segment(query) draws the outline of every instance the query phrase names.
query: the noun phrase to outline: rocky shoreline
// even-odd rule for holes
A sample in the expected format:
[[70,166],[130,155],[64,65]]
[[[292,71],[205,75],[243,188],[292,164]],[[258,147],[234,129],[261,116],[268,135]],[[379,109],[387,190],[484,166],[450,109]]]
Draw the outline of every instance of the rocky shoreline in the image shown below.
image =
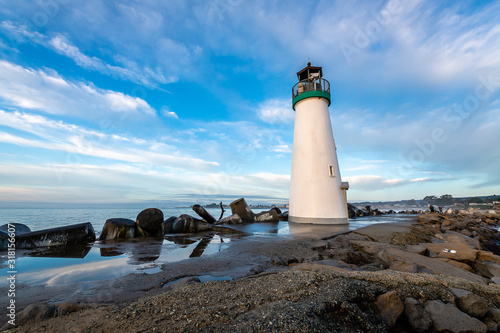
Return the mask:
[[[500,216],[491,212],[483,213],[462,212],[458,214],[422,214],[417,221],[373,225],[342,234],[317,238],[293,238],[270,242],[268,238],[256,238],[233,245],[224,253],[202,258],[195,258],[164,266],[162,272],[151,275],[126,276],[111,282],[106,297],[98,297],[105,285],[97,286],[86,295],[66,298],[64,303],[41,303],[33,296],[33,303],[17,314],[17,327],[9,329],[13,332],[88,332],[119,331],[128,332],[151,331],[187,332],[196,331],[216,332],[253,331],[290,332],[498,332],[500,325],[500,258],[497,245]],[[234,281],[213,281],[201,283],[198,277],[204,273],[216,276],[231,275]]]

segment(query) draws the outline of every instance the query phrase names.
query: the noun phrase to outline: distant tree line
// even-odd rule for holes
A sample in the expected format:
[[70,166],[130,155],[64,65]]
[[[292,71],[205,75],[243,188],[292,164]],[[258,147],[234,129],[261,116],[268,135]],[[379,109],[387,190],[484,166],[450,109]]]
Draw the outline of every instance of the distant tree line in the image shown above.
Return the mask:
[[452,205],[456,203],[464,204],[477,203],[482,203],[489,204],[500,200],[500,197],[496,195],[480,197],[479,196],[475,197],[459,198],[453,198],[453,196],[449,194],[444,194],[439,197],[432,195],[427,196],[422,199],[428,204],[439,205],[443,206],[446,205]]

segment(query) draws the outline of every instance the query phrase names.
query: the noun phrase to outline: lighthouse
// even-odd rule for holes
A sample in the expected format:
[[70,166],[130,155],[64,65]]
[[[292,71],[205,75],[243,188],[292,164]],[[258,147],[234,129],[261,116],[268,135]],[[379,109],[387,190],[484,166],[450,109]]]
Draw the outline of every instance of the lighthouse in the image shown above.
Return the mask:
[[328,107],[331,103],[330,84],[323,76],[322,67],[315,67],[308,63],[306,67],[297,73],[298,81],[292,89],[292,103],[295,115],[292,164],[289,205],[289,222],[320,224],[348,224],[346,191],[349,186],[347,182],[342,183],[336,152],[336,147],[332,130]]

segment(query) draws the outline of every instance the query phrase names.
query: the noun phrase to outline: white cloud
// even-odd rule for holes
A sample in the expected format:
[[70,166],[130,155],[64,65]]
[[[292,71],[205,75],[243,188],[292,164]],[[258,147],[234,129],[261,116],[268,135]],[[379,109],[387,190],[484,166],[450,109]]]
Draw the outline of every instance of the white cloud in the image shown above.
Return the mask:
[[[178,80],[175,75],[164,75],[165,70],[159,67],[153,69],[147,66],[139,66],[137,62],[118,53],[114,57],[115,61],[124,65],[123,67],[107,63],[98,57],[86,55],[66,37],[60,34],[50,37],[35,31],[24,25],[19,25],[11,21],[2,21],[0,27],[14,38],[20,42],[27,41],[35,43],[53,50],[60,54],[72,59],[77,65],[85,69],[99,72],[105,75],[120,79],[155,88],[160,84],[165,84],[174,82]],[[181,50],[185,54],[186,52]]]
[[169,108],[165,106],[163,107],[162,107],[161,111],[163,115],[163,116],[176,119],[179,119],[178,115],[174,112],[169,109]]
[[292,123],[294,119],[294,112],[290,104],[290,100],[273,99],[265,101],[261,104],[257,110],[257,114],[259,118],[263,121],[267,123],[274,124],[285,124]]
[[67,56],[75,61],[77,65],[86,68],[101,71],[105,70],[105,66],[101,60],[97,58],[93,57],[89,57],[80,52],[80,50],[75,46],[69,43],[69,42],[63,35],[58,35],[49,40],[49,44],[59,53]]
[[291,147],[287,144],[280,144],[282,145],[278,145],[272,148],[272,151],[280,153],[291,153],[292,151]]
[[409,183],[409,181],[404,179],[392,178],[385,178],[379,175],[362,175],[358,176],[351,176],[343,178],[343,181],[348,181],[351,189],[359,190],[372,191],[395,187],[404,185]]
[[0,98],[12,106],[41,111],[52,114],[67,115],[98,119],[104,118],[113,114],[119,114],[123,117],[146,115],[156,115],[155,111],[145,100],[118,92],[109,90],[100,89],[82,82],[71,82],[64,79],[52,71],[48,70],[37,70],[30,68],[25,68],[7,61],[0,60]]
[[110,135],[86,129],[80,126],[50,120],[41,116],[17,112],[8,112],[0,110],[0,124],[17,130],[35,134],[39,138],[26,138],[21,136],[0,131],[0,142],[29,147],[41,148],[51,150],[62,151],[79,156],[89,156],[134,163],[138,163],[190,170],[209,170],[216,169],[220,164],[216,162],[203,160],[203,159],[182,154],[177,149],[160,142],[134,138],[134,137],[125,138],[114,134]]

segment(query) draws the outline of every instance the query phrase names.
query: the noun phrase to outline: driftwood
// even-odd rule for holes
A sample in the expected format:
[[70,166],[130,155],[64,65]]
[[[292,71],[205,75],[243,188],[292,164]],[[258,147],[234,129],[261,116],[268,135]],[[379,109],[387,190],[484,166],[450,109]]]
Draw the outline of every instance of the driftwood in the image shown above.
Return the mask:
[[205,208],[198,204],[196,204],[192,206],[193,211],[194,211],[207,222],[211,224],[214,224],[216,221],[216,219],[209,213],[205,210]]
[[221,220],[224,214],[225,210],[223,207],[222,201],[221,203],[220,201],[221,214],[219,218],[219,220]]

